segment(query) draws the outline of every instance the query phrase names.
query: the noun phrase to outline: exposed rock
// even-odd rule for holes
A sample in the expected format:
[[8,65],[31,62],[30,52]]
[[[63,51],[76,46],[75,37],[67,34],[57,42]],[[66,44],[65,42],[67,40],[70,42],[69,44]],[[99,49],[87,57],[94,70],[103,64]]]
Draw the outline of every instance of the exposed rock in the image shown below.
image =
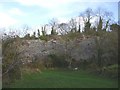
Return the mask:
[[[35,60],[35,57],[39,57],[39,59],[43,60],[44,57],[50,54],[64,54],[66,49],[65,44],[65,42],[61,42],[58,40],[51,40],[47,42],[46,42],[39,40],[23,40],[19,48],[20,53],[21,51],[21,57],[19,58],[22,58],[23,62],[31,62]],[[82,39],[80,42],[75,41],[77,40],[69,41],[67,44],[67,48],[68,54],[72,55],[71,56],[71,58],[74,58],[76,60],[86,60],[90,58],[92,58],[92,56],[96,54],[95,49],[95,39],[94,39],[95,37],[91,38]]]

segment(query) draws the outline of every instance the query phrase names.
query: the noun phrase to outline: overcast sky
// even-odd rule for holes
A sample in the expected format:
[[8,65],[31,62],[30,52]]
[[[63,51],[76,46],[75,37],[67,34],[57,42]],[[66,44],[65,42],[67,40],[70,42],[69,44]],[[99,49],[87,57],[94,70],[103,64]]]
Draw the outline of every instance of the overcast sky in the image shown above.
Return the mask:
[[114,2],[111,0],[0,0],[0,28],[4,27],[17,26],[21,25],[26,24],[30,26],[43,25],[49,23],[49,22],[52,18],[56,18],[60,21],[63,22],[68,20],[73,17],[76,17],[87,8],[92,8],[94,10],[98,8],[99,7],[104,8],[109,11],[113,12],[113,17],[114,15],[116,22],[118,18],[118,1],[120,0],[114,0]]

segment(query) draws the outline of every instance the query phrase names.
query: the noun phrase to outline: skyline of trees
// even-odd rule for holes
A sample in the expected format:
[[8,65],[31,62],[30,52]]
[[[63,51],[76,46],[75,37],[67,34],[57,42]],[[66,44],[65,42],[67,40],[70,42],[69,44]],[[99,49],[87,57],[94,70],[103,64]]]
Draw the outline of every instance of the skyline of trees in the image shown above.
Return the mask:
[[[37,29],[39,29],[40,33],[40,35],[42,35],[44,31],[47,35],[52,33],[61,34],[59,31],[60,28],[58,27],[63,23],[67,25],[68,23],[69,27],[68,26],[67,30],[76,31],[74,32],[78,31],[80,32],[88,30],[91,28],[93,28],[99,30],[99,28],[104,28],[104,30],[108,30],[110,29],[109,27],[112,23],[116,23],[117,24],[116,20],[115,22],[114,20],[113,13],[108,11],[107,10],[100,7],[94,10],[90,9],[92,8],[87,8],[84,12],[80,12],[79,15],[73,18],[71,18],[66,22],[58,22],[60,21],[56,18],[52,18],[48,23],[49,24],[45,23],[47,24],[40,26],[42,25],[38,26],[42,28],[38,28],[36,29],[32,28],[26,24],[22,26],[22,29],[16,29],[16,32],[14,29],[13,32],[17,33],[17,35],[22,36],[22,37],[29,33],[31,36],[33,32],[36,32],[37,34]],[[7,33],[9,33],[10,30],[9,29]],[[38,34],[35,35],[38,36]],[[12,30],[12,28],[10,29]]]

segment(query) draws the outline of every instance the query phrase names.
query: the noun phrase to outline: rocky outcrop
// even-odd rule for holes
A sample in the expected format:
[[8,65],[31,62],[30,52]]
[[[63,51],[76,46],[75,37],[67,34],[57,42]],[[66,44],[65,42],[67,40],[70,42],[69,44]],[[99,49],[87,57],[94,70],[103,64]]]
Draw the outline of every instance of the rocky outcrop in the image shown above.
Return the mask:
[[37,57],[41,60],[43,60],[43,58],[50,54],[57,54],[57,55],[61,54],[65,54],[66,49],[67,51],[67,52],[71,57],[72,58],[78,61],[79,60],[88,60],[88,59],[93,57],[93,55],[94,57],[96,53],[95,44],[95,37],[90,38],[82,39],[82,40],[78,42],[79,39],[72,40],[66,43],[64,40],[62,42],[58,40],[55,40],[51,39],[50,41],[44,42],[46,41],[36,40],[24,40],[22,41],[20,46],[19,48],[20,56],[21,60],[25,63],[34,61],[36,58]]
[[[95,42],[95,38],[91,38],[83,40],[82,41],[78,43],[74,49],[72,50],[72,54],[71,54],[74,59],[77,60],[87,60],[93,57],[96,53],[96,48],[95,50],[96,47]],[[76,43],[75,41],[74,43]]]

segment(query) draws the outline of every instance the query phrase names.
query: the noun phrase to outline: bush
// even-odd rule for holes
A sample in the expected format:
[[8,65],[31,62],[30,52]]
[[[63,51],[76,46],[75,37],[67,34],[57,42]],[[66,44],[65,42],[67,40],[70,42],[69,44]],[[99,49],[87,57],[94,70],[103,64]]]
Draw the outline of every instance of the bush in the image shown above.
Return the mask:
[[23,69],[29,68],[34,70],[35,69],[44,70],[45,69],[44,60],[42,60],[38,59],[40,60],[36,59],[35,61],[28,63],[24,64],[22,68]]
[[102,68],[102,74],[105,76],[112,78],[118,78],[118,64],[113,64],[115,65],[112,65],[105,67]]
[[69,38],[71,40],[73,40],[78,37],[82,36],[82,34],[77,32],[72,33],[71,31],[70,33],[69,33],[66,35],[68,39]]
[[65,57],[60,55],[61,56],[58,56],[54,54],[47,55],[49,56],[47,57],[51,58],[52,62],[54,67],[63,67],[64,68],[68,66],[68,62],[66,60],[65,62]]
[[2,66],[2,78],[3,82],[1,83],[3,83],[3,87],[7,87],[9,85],[17,79],[20,79],[21,77],[21,73],[20,68],[22,68],[18,65],[20,65],[18,57],[18,52],[17,43],[14,42],[21,42],[15,38],[12,38],[10,37],[8,38],[4,40],[3,39],[2,46],[3,51],[2,54],[3,56],[2,61],[3,59]]
[[101,70],[96,63],[92,63],[88,65],[88,69],[86,69],[93,73],[98,74],[99,74]]
[[43,40],[48,41],[48,38],[45,36],[40,36],[40,39]]

